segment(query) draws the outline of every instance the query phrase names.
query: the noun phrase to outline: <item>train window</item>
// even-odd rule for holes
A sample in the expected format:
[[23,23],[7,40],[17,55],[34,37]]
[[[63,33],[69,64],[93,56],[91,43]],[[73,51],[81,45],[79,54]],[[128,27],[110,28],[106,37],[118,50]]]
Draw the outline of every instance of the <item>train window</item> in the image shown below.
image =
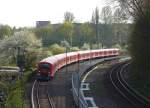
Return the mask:
[[96,52],[96,56],[98,56],[98,52]]

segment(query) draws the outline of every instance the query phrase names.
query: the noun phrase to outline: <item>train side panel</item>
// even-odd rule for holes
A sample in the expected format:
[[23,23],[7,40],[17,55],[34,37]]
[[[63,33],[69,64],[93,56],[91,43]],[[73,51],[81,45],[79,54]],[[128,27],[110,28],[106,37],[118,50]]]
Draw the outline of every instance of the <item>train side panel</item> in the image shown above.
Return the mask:
[[[53,78],[55,74],[58,70],[59,69],[66,65],[66,64],[70,64],[74,62],[85,60],[97,58],[104,57],[114,56],[119,55],[119,50],[117,49],[102,49],[100,50],[94,50],[82,51],[67,53],[66,55],[66,53],[53,56],[54,57],[49,57],[39,62],[39,64],[43,62],[44,63],[45,61],[45,64],[48,63],[52,66],[49,67],[51,67],[49,71],[47,72],[50,74],[48,74],[50,78]],[[40,70],[39,68],[38,66],[38,70]],[[66,57],[67,55],[67,59]],[[41,72],[42,74],[42,71]]]

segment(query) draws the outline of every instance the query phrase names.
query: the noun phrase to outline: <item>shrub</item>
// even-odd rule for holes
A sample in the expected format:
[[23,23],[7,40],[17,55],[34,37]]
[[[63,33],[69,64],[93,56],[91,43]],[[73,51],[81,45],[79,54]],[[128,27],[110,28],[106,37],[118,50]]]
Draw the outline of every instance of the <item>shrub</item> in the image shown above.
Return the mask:
[[88,43],[84,43],[82,47],[80,48],[83,50],[89,50],[90,49],[90,45]]
[[54,55],[58,54],[63,53],[65,52],[65,48],[58,45],[59,44],[54,44],[52,45],[51,45],[49,49],[52,53]]
[[70,48],[71,53],[72,52],[81,50],[77,47],[74,47]]

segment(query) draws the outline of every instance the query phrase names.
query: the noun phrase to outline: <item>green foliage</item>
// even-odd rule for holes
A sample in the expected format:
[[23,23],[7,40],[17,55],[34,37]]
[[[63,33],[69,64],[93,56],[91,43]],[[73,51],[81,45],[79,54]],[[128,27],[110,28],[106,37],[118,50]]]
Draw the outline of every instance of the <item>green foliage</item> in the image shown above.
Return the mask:
[[[145,81],[149,80],[150,74],[150,68],[149,70],[150,64],[149,60],[150,56],[150,29],[149,31],[150,27],[150,23],[149,20],[143,20],[139,18],[136,22],[134,28],[134,29],[130,38],[129,44],[129,48],[132,58],[134,62],[134,71],[136,71],[138,75],[138,77],[141,77],[142,79],[143,80],[147,80]],[[146,16],[150,18],[150,14],[146,14],[148,15]]]
[[93,12],[92,17],[92,25],[94,29],[95,38],[94,36],[95,40],[94,44],[96,42],[98,44],[100,40],[99,39],[99,21],[100,19],[99,10],[97,6]]
[[49,49],[52,53],[54,55],[58,54],[63,53],[65,52],[65,48],[58,45],[59,44],[54,44],[52,45],[51,45]]
[[74,17],[73,13],[69,12],[65,12],[64,17],[64,21],[67,22],[73,22],[73,21],[75,17]]
[[64,34],[64,36],[67,41],[70,41],[71,47],[72,45],[72,37],[74,32],[74,28],[72,23],[70,22],[65,21],[61,26],[61,32],[63,36]]
[[41,38],[43,46],[49,46],[49,44],[50,46],[49,41],[52,41],[50,40],[52,33],[52,27],[53,26],[49,25],[45,27],[36,28],[35,31],[35,33],[40,40]]
[[52,52],[50,51],[47,50],[49,49],[34,49],[36,50],[31,50],[26,53],[26,69],[30,69],[34,68],[35,70],[37,63],[38,62],[43,59],[47,57],[52,56]]
[[122,49],[121,45],[117,44],[116,44],[111,47],[114,48]]
[[35,68],[38,61],[37,58],[36,52],[27,52],[26,55],[26,69],[29,69],[34,67]]
[[22,99],[23,98],[22,95],[22,91],[20,87],[17,88],[11,92],[11,94],[7,101],[6,106],[5,104],[5,108],[22,108],[23,105],[23,108],[25,107],[23,102]]
[[77,47],[71,47],[70,50],[70,52],[78,51],[81,50]]
[[81,48],[83,50],[90,50],[90,45],[86,43],[85,42]]
[[8,37],[12,35],[12,28],[10,26],[6,25],[2,25],[1,27],[0,25],[0,38],[1,40]]
[[93,34],[94,36],[94,31],[90,23],[86,22],[88,23],[83,23],[81,26],[81,31],[84,37],[84,40],[87,40],[87,42],[91,43],[92,38],[91,40],[92,36]]
[[[114,42],[114,38],[113,29],[113,25],[109,24],[103,24],[102,26],[101,24],[100,32],[101,30],[101,34],[100,37],[101,35],[100,39],[101,41],[100,42],[105,46],[109,48],[110,47],[111,47]],[[118,42],[118,39],[115,40]]]
[[[150,19],[150,4],[148,0],[145,0],[142,5],[142,7],[139,3],[138,7],[139,5],[138,9],[137,9],[135,5],[135,9],[134,24],[134,28],[131,35],[129,42],[129,50],[131,54],[133,61],[133,68],[132,66],[133,71],[138,79],[139,80],[143,81],[145,83],[149,83],[150,85],[150,60],[149,62],[150,54]],[[142,13],[138,11],[139,7],[140,8],[142,9]],[[136,12],[136,8],[137,10]]]
[[124,38],[128,37],[127,34],[129,34],[129,30],[130,31],[127,26],[124,25],[126,24],[128,19],[127,15],[126,15],[124,10],[123,9],[118,7],[115,11],[113,15],[113,19],[115,19],[113,21],[114,25],[113,29],[115,41],[116,39],[118,40],[114,42],[116,43],[117,41],[120,45],[121,44],[126,42],[123,40],[128,40]]
[[40,38],[42,38],[46,36],[50,36],[52,32],[52,29],[50,25],[49,26],[38,28],[35,30],[36,35]]
[[[98,44],[92,44],[91,48],[92,46],[92,49],[98,49],[102,48],[102,44],[100,43]],[[104,45],[103,48],[105,48]]]
[[27,51],[32,48],[37,48],[41,46],[41,44],[40,40],[38,40],[32,32],[26,31],[22,31],[14,33],[14,35],[8,38],[3,40],[0,44],[0,53],[1,51],[0,58],[0,64],[5,65],[17,63],[16,62],[17,57],[18,53],[17,55],[18,51],[18,47],[25,49],[27,50],[25,51]]
[[63,47],[70,47],[69,43],[65,40],[63,41],[61,41],[60,45]]
[[[69,25],[64,23],[62,24],[54,24],[50,27],[52,27],[52,32],[51,34],[47,36],[41,35],[41,38],[36,32],[38,39],[39,37],[42,41],[42,43],[45,48],[50,46],[51,45],[57,43],[55,44],[59,44],[62,43],[60,42],[65,40],[66,41],[71,45],[68,46],[77,46],[81,47],[84,43],[95,43],[98,41],[106,46],[112,47],[110,46],[119,42],[126,42],[129,34],[130,29],[128,28],[132,25],[126,24],[120,24],[116,27],[114,27],[118,24],[99,24],[99,39],[97,39],[95,35],[96,35],[95,26],[91,23],[86,22],[84,23],[69,23]],[[37,30],[37,32],[41,29],[36,29],[34,32]],[[119,36],[117,35],[117,31],[119,31]],[[119,26],[119,30],[118,28]],[[68,35],[69,33],[69,37]],[[43,36],[43,40],[42,38]],[[62,47],[62,44],[61,45]]]
[[33,71],[29,70],[31,71],[28,71],[24,72],[24,77],[23,75],[22,79],[16,80],[16,82],[11,84],[7,84],[7,89],[8,93],[6,94],[8,94],[7,99],[5,105],[5,107],[3,108],[25,108],[25,104],[24,97],[23,97],[25,93],[25,85],[26,83],[29,79],[33,73]]
[[1,82],[0,83],[0,108],[3,108],[5,104],[7,97],[8,93],[7,89],[8,91],[8,89],[5,83]]
[[25,104],[24,97],[23,98],[25,91],[25,85],[26,83],[29,79],[33,73],[33,71],[29,70],[31,71],[28,71],[24,72],[24,74],[22,78],[23,79],[16,79],[15,83],[6,82],[0,83],[0,90],[3,90],[4,91],[6,100],[5,99],[4,106],[1,108],[25,108]]

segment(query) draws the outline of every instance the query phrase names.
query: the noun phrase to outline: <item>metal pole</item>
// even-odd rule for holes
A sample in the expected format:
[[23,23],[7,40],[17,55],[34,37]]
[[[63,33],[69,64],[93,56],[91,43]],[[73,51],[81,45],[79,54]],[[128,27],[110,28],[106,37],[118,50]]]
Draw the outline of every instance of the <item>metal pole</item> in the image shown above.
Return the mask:
[[79,56],[79,52],[78,54],[78,108],[80,107],[80,65]]
[[92,39],[90,37],[90,65],[91,63],[92,54],[91,56],[92,45]]
[[[65,74],[66,78],[65,82],[66,80],[65,84],[66,82],[66,87],[65,87],[67,91],[67,76],[68,72],[67,61],[67,46],[66,48],[66,68],[65,66],[66,72],[66,76]],[[67,106],[67,94],[66,96],[66,108]]]
[[101,49],[103,49],[103,34],[101,30]]
[[67,70],[68,72],[67,65],[67,46],[66,49],[66,76],[67,74]]

